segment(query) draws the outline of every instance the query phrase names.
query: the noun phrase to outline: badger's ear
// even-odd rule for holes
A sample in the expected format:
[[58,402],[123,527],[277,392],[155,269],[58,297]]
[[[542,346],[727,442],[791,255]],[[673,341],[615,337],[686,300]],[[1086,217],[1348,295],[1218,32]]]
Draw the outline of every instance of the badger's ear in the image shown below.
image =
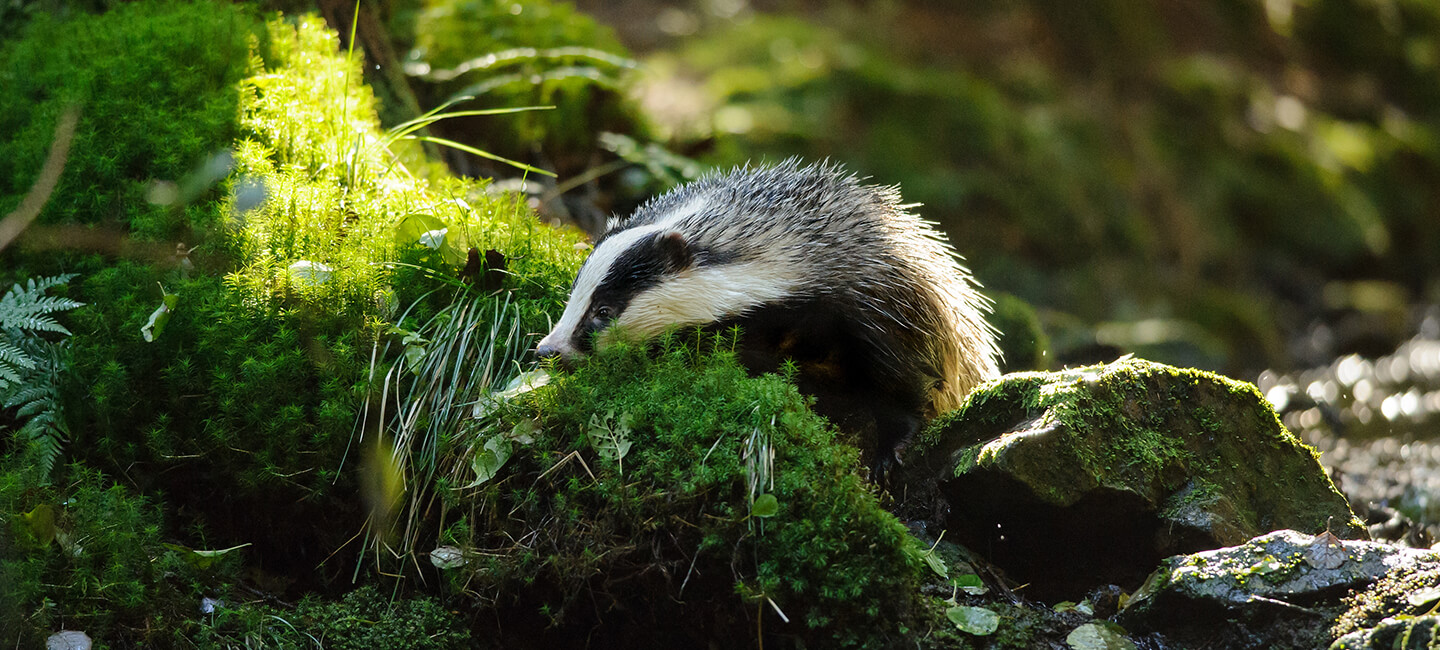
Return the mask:
[[669,231],[658,235],[655,245],[659,256],[668,271],[672,273],[681,271],[691,266],[694,261],[694,254],[684,235],[677,231]]

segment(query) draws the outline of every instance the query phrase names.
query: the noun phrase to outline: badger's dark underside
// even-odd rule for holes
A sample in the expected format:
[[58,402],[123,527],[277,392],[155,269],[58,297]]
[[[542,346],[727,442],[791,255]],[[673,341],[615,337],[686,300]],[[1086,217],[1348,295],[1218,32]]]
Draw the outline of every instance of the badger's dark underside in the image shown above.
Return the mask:
[[880,482],[898,460],[897,454],[913,437],[926,419],[934,373],[922,360],[911,359],[887,333],[867,330],[852,311],[829,301],[816,299],[761,306],[740,317],[717,322],[708,329],[725,330],[737,325],[743,330],[738,353],[740,361],[753,375],[779,371],[786,360],[792,361],[797,369],[796,385],[802,392],[815,398],[814,410],[855,438],[855,442],[866,455],[874,478]]

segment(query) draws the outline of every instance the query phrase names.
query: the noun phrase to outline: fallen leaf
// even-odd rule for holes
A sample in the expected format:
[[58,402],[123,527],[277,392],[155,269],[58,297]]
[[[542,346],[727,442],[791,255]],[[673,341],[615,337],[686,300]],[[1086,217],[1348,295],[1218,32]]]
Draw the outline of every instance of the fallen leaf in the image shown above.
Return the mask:
[[999,616],[995,611],[980,607],[962,606],[954,606],[947,609],[946,615],[960,630],[976,636],[986,636],[998,630]]
[[1342,541],[1332,533],[1326,531],[1320,534],[1316,535],[1305,551],[1305,558],[1307,563],[1314,568],[1327,570],[1339,568],[1347,561],[1348,555]]
[[1135,644],[1126,637],[1124,629],[1113,623],[1101,622],[1099,623],[1089,623],[1079,626],[1066,637],[1066,643],[1075,650],[1136,650]]

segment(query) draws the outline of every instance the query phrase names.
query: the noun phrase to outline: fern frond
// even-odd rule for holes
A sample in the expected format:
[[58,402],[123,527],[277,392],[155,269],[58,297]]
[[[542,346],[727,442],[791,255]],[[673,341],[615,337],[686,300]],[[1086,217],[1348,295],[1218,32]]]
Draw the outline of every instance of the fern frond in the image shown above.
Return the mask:
[[62,453],[64,444],[68,439],[68,432],[53,413],[48,413],[43,417],[38,417],[31,420],[16,433],[19,440],[30,448],[34,455],[32,457],[42,471],[41,476],[48,477],[52,469]]
[[[17,390],[4,399],[3,403],[0,408],[14,408],[18,406],[32,402],[44,396],[46,392],[46,387],[42,386],[34,386],[32,387],[22,387]],[[0,393],[0,397],[4,397],[4,393]]]
[[69,335],[71,333],[50,316],[42,314],[16,317],[12,322],[5,324],[25,330],[34,332],[43,331],[56,332]]
[[69,280],[74,274],[65,274],[37,280],[31,278],[24,287],[17,283],[5,294],[0,297],[0,328],[17,328],[23,330],[36,330],[65,332],[64,328],[50,318],[41,318],[48,314],[75,308],[84,304],[61,296],[44,296],[44,291]]
[[7,364],[28,370],[34,368],[34,364],[20,347],[10,342],[10,334],[5,332],[0,332],[0,366]]
[[5,409],[15,408],[15,418],[23,423],[14,434],[16,443],[29,449],[46,478],[60,456],[68,434],[59,393],[60,375],[69,366],[63,343],[57,344],[39,336],[38,332],[71,333],[51,315],[84,304],[61,296],[45,296],[44,291],[73,279],[72,273],[31,280],[22,287],[18,282],[0,298],[0,403]]
[[53,344],[37,338],[28,342],[33,354],[41,360],[36,369],[14,385],[8,387],[0,386],[0,400],[6,408],[16,408],[15,418],[25,423],[13,434],[19,446],[28,447],[34,454],[35,462],[44,470],[42,476],[47,476],[62,452],[64,443],[68,438],[68,429],[62,416],[62,406],[59,393],[60,375],[68,365],[63,344]]
[[37,294],[45,291],[52,287],[67,283],[77,275],[70,272],[70,274],[62,274],[45,278],[36,279],[32,278],[27,281],[27,285],[26,293]]
[[[29,368],[16,364],[0,363],[0,390],[20,383],[23,377],[18,370],[28,370]],[[28,363],[28,359],[24,360]]]
[[62,296],[41,296],[34,301],[35,309],[42,310],[47,313],[72,309],[82,306],[85,304]]
[[47,397],[25,403],[17,409],[16,416],[18,419],[31,418],[31,422],[45,418],[49,418],[49,413],[55,410],[56,405],[53,399]]

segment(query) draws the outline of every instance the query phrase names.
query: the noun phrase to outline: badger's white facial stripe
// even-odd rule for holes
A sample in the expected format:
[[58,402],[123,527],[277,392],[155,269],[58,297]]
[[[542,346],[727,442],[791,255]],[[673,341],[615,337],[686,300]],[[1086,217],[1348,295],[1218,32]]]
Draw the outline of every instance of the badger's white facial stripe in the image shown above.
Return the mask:
[[794,295],[799,280],[772,264],[740,263],[692,268],[664,280],[658,285],[635,296],[616,322],[627,331],[644,336],[658,334],[671,325],[689,326],[705,324],[740,314],[748,309],[770,302],[775,302]]
[[674,224],[703,210],[707,204],[704,197],[697,197],[651,224],[622,231],[604,239],[583,264],[561,318],[540,344],[558,347],[562,355],[573,354],[572,336],[578,330],[590,307],[594,293],[608,275],[616,260],[634,245],[651,234],[667,230]]

